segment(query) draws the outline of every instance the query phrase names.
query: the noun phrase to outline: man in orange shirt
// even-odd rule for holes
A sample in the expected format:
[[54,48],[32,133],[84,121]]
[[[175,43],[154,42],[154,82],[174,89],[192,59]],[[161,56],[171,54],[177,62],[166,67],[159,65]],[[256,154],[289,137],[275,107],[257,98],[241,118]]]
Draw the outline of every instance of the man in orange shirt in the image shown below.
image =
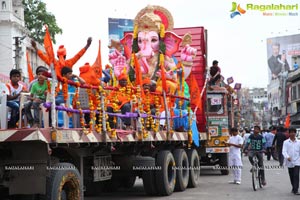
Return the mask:
[[[118,76],[118,79],[119,85],[117,86],[117,90],[111,91],[107,98],[109,100],[109,104],[107,106],[107,112],[112,113],[116,112],[121,111],[122,114],[126,114],[126,112],[130,112],[131,110],[130,100],[131,100],[130,94],[127,94],[127,90],[128,78],[127,74],[123,73]],[[126,127],[128,130],[131,124],[131,119],[126,117],[125,117],[121,119],[124,123]],[[109,116],[108,120],[111,128],[116,128],[116,124],[113,121],[114,116]]]
[[[56,60],[55,68],[59,67],[58,68],[58,71],[56,68],[57,76],[60,77],[61,77],[61,71],[62,67],[67,66],[71,68],[72,68],[75,63],[82,57],[91,44],[92,40],[92,39],[90,36],[87,41],[86,46],[82,49],[72,58],[66,60],[66,50],[64,47],[64,45],[60,45],[58,50],[57,53],[58,60]],[[37,52],[38,56],[48,65],[50,66],[50,60],[47,54],[43,53],[42,51],[38,49],[36,43],[32,39],[31,43],[33,47]]]

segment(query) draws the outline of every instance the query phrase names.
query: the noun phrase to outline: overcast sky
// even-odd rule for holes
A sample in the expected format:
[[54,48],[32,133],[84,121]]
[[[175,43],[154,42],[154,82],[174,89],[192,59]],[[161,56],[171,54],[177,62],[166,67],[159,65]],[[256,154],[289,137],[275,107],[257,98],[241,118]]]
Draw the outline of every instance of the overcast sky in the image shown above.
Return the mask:
[[[267,87],[268,81],[268,69],[267,60],[266,39],[272,37],[295,34],[300,34],[300,0],[240,0],[235,2],[245,9],[247,4],[251,3],[260,4],[294,4],[298,3],[299,10],[295,11],[299,16],[263,16],[262,12],[247,10],[245,14],[230,19],[230,11],[232,7],[232,1],[226,0],[160,0],[115,0],[107,1],[91,0],[43,0],[47,6],[47,10],[56,16],[57,23],[63,30],[63,34],[56,36],[57,43],[54,48],[57,49],[58,45],[64,44],[67,50],[67,57],[72,56],[85,46],[86,40],[89,36],[93,37],[93,41],[91,46],[84,56],[80,59],[74,67],[74,72],[78,72],[79,67],[86,62],[94,63],[98,49],[98,40],[102,40],[102,61],[103,65],[108,63],[108,18],[121,18],[134,19],[137,13],[143,8],[150,4],[163,6],[171,12],[174,20],[174,28],[187,27],[204,26],[208,31],[208,63],[210,67],[212,60],[218,60],[224,77],[227,78],[233,76],[235,82],[242,83],[242,87]],[[287,13],[287,11],[281,11]]]

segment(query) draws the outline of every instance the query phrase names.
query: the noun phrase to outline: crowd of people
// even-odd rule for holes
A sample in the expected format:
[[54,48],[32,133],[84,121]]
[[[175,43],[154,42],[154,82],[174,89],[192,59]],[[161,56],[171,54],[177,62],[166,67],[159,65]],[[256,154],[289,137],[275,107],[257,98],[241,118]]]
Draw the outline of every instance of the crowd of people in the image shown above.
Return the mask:
[[300,156],[300,142],[296,136],[296,128],[291,128],[287,129],[282,126],[276,127],[272,126],[267,130],[263,130],[258,126],[254,126],[252,130],[246,128],[241,130],[237,130],[236,128],[232,128],[230,132],[231,136],[229,140],[226,145],[230,147],[229,158],[229,166],[232,169],[233,179],[230,183],[241,184],[241,175],[243,163],[242,158],[243,153],[248,156],[251,165],[253,165],[253,157],[257,156],[258,160],[258,164],[260,168],[260,172],[262,177],[262,185],[266,185],[265,171],[264,162],[264,154],[269,162],[271,158],[272,158],[278,162],[280,169],[283,169],[285,165],[288,169],[289,176],[292,188],[291,193],[296,195],[300,195],[299,190],[298,192],[299,184]]

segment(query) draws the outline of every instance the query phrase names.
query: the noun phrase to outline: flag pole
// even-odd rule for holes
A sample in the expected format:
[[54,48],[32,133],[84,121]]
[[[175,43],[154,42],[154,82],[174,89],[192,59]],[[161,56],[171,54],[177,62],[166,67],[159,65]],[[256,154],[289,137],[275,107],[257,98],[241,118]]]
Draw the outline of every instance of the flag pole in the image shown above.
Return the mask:
[[51,62],[50,67],[52,78],[51,90],[51,94],[50,96],[52,104],[51,105],[51,114],[52,124],[51,124],[53,129],[56,129],[56,117],[55,100],[55,88],[57,84],[57,80],[56,73],[54,69],[54,63],[52,63]]

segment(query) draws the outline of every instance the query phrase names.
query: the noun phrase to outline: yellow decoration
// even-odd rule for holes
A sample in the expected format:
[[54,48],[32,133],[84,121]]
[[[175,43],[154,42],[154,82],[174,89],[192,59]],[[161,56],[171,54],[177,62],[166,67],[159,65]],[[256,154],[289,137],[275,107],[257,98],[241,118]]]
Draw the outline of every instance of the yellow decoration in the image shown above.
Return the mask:
[[136,24],[134,27],[133,37],[134,39],[137,38],[138,34],[138,26]]
[[165,27],[163,23],[161,23],[160,26],[160,37],[163,39],[165,36]]
[[160,53],[160,66],[164,66],[164,54]]

